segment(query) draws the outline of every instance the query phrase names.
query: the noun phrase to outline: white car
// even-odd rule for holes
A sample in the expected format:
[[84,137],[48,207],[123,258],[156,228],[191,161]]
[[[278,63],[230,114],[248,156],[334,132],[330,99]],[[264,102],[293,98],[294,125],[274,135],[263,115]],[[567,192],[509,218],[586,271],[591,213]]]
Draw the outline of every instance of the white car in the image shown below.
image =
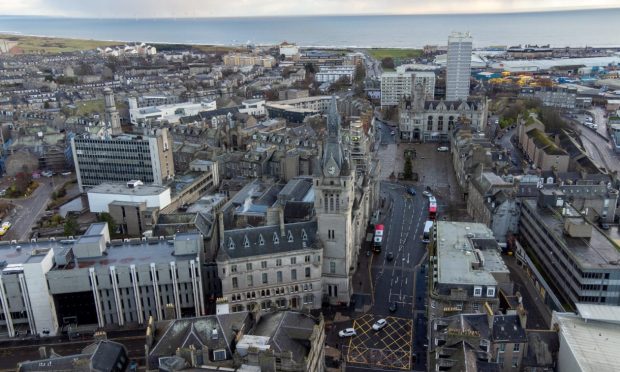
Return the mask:
[[338,332],[339,337],[344,338],[349,337],[356,336],[356,332],[355,329],[351,328],[347,328],[342,330]]
[[376,331],[378,331],[385,327],[387,325],[387,321],[384,319],[379,319],[378,321],[373,324],[372,329]]
[[431,195],[429,197],[429,203],[432,204],[436,204],[437,202],[435,197]]
[[445,146],[440,146],[442,147],[438,147],[437,150],[439,152],[448,152],[449,150],[449,148]]
[[431,197],[432,196],[431,192],[430,192],[426,190],[425,189],[422,193],[423,195],[427,197]]
[[394,130],[393,129],[390,133],[391,135],[395,135],[396,134]]

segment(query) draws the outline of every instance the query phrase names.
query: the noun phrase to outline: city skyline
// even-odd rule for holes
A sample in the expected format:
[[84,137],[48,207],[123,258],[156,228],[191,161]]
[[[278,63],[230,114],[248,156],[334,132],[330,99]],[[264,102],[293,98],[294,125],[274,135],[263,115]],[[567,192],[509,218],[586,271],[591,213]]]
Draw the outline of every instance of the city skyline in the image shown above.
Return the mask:
[[336,1],[322,0],[315,1],[303,0],[293,3],[280,0],[271,0],[260,2],[246,0],[234,3],[225,3],[209,0],[205,2],[194,0],[183,0],[176,2],[165,0],[137,0],[129,3],[116,0],[104,2],[85,2],[73,0],[50,1],[46,0],[26,0],[18,2],[5,2],[0,4],[0,15],[28,15],[74,17],[119,18],[190,18],[276,16],[350,15],[427,14],[453,14],[506,13],[557,11],[598,9],[620,7],[620,0],[595,0],[585,5],[581,2],[574,0],[561,1],[555,0],[540,2],[529,0],[518,1],[504,0],[478,0],[467,2],[451,0],[428,1],[420,0],[407,1],[403,0],[367,1],[340,0]]

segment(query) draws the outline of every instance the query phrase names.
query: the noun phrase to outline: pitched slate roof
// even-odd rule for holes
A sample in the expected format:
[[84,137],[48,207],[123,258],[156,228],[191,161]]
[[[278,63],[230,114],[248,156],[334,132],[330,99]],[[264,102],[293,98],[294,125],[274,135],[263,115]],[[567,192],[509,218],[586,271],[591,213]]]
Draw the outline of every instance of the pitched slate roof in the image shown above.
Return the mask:
[[219,251],[218,256],[218,260],[222,260],[255,256],[281,253],[312,248],[318,250],[317,227],[317,221],[307,221],[305,222],[291,223],[285,224],[285,232],[284,237],[281,233],[279,225],[264,226],[242,229],[229,230],[224,232],[223,246]]

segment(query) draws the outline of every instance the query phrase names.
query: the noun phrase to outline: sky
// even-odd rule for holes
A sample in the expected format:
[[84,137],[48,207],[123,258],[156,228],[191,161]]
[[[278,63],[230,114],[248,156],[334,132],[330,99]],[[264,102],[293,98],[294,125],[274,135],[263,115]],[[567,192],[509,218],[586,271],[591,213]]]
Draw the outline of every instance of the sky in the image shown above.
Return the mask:
[[190,17],[235,17],[301,15],[391,14],[468,13],[487,13],[541,11],[606,8],[620,8],[620,0],[434,0],[232,0],[228,1],[220,0],[0,0],[0,15],[40,15],[49,16],[123,18]]

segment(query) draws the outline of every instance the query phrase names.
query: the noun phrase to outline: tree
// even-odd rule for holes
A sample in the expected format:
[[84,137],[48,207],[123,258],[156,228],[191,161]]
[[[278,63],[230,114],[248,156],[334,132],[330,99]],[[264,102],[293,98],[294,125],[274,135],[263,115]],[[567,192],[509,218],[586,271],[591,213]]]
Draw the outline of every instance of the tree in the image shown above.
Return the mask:
[[305,69],[307,74],[309,73],[314,74],[316,73],[316,70],[313,64],[311,63],[306,63],[304,66]]
[[77,234],[79,230],[79,225],[74,217],[68,217],[65,222],[64,227],[64,234],[67,236],[73,236]]
[[30,185],[32,181],[32,175],[28,172],[20,172],[15,176],[15,180],[14,185],[15,191],[19,196],[24,195]]
[[99,215],[99,218],[98,218],[100,222],[107,222],[108,226],[108,229],[111,236],[115,234],[116,233],[117,225],[115,221],[111,215],[108,213],[104,212]]
[[404,167],[403,176],[405,180],[411,180],[413,176],[413,171],[411,158],[408,155],[405,159]]
[[381,62],[382,68],[387,69],[393,69],[395,68],[395,64],[393,58],[389,57],[386,57],[381,60]]

